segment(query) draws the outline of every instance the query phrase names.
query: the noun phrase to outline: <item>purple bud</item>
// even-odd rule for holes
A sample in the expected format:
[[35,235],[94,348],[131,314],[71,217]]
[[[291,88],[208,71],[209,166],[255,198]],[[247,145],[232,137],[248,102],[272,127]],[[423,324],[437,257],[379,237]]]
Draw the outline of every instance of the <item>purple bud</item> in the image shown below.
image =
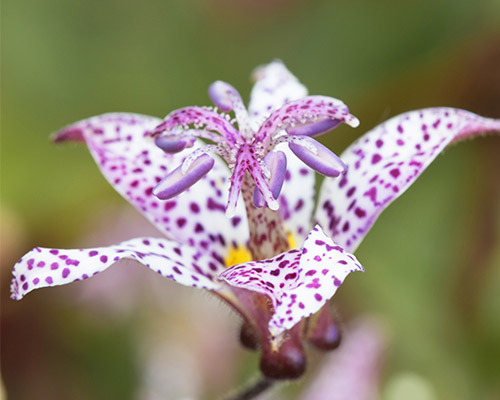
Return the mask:
[[153,194],[161,200],[167,200],[183,192],[207,174],[213,167],[215,160],[206,154],[203,154],[193,162],[184,175],[182,172],[182,165],[178,167],[171,172],[157,184],[153,190]]
[[[281,151],[275,151],[267,154],[264,158],[264,162],[269,170],[270,174],[269,186],[273,195],[274,199],[278,199],[280,193],[284,182],[287,162],[285,153]],[[254,203],[256,207],[264,207],[267,203],[256,185],[254,192]]]
[[312,137],[318,136],[324,134],[340,125],[343,121],[336,119],[324,119],[318,121],[307,124],[301,125],[297,125],[294,127],[287,128],[287,133],[291,135],[302,135]]
[[[308,137],[302,137],[300,141],[290,142],[289,146],[293,153],[307,165],[321,174],[330,177],[336,177],[345,172],[346,167],[340,158],[323,145],[315,140]],[[311,151],[315,148],[315,152]]]
[[237,93],[236,89],[228,83],[221,81],[216,81],[210,85],[208,92],[210,97],[212,101],[220,110],[224,112],[230,112],[233,108],[233,102],[230,95]]
[[192,147],[196,139],[193,137],[185,137],[181,139],[177,138],[174,136],[170,136],[160,136],[155,139],[155,144],[165,152],[170,154],[174,154],[179,152],[185,149],[185,148]]

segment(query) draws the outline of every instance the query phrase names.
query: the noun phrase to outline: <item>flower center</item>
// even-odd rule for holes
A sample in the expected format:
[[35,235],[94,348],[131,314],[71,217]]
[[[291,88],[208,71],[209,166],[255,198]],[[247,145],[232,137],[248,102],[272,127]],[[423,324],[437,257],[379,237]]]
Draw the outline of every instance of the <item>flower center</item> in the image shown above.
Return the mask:
[[241,264],[252,260],[252,256],[249,250],[246,246],[239,246],[236,248],[232,247],[229,251],[227,256],[225,257],[224,262],[227,268],[228,268],[237,264]]
[[[345,165],[336,155],[313,138],[329,131],[342,123],[356,127],[360,122],[348,112],[348,107],[338,99],[322,96],[310,96],[286,103],[280,108],[271,112],[257,130],[252,129],[252,121],[239,94],[230,84],[218,81],[210,86],[209,95],[217,108],[188,107],[172,112],[149,135],[153,136],[157,145],[166,152],[172,154],[194,146],[196,137],[211,142],[200,146],[200,141],[193,152],[186,157],[180,166],[169,173],[153,190],[154,195],[163,200],[173,197],[185,190],[202,178],[214,167],[215,162],[207,153],[215,153],[225,160],[232,172],[226,211],[228,217],[234,217],[244,177],[247,171],[255,184],[253,201],[256,207],[266,207],[276,211],[279,207],[278,199],[286,172],[286,154],[274,148],[282,143],[287,143],[292,153],[312,169],[326,176],[337,177],[345,172]],[[229,117],[229,112],[234,113],[234,118]]]

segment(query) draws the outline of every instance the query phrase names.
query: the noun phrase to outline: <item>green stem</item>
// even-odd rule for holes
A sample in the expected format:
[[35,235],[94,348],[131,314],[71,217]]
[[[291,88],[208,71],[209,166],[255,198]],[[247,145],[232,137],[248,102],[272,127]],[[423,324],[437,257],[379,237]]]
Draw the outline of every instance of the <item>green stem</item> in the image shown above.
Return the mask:
[[223,399],[226,400],[249,400],[254,399],[258,396],[263,393],[274,385],[275,381],[270,380],[264,377],[258,380],[250,386],[246,388],[241,392]]

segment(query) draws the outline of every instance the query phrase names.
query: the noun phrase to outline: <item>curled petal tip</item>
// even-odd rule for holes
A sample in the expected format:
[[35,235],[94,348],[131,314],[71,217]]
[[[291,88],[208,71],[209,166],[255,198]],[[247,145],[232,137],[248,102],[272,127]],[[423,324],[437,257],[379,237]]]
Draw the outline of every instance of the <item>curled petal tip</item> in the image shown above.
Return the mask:
[[83,131],[81,128],[73,125],[74,126],[69,126],[64,128],[58,132],[51,135],[51,141],[55,143],[66,141],[85,142]]
[[188,170],[184,174],[182,171],[182,166],[178,167],[169,174],[161,181],[156,186],[153,190],[153,194],[161,200],[167,200],[183,192],[206,175],[213,167],[215,162],[213,158],[206,154],[203,154],[191,164]]
[[[302,141],[290,142],[289,146],[293,153],[307,165],[319,173],[329,177],[337,177],[346,171],[346,166],[340,158],[323,145],[313,139],[307,137],[303,137]],[[315,152],[311,151],[313,148]]]

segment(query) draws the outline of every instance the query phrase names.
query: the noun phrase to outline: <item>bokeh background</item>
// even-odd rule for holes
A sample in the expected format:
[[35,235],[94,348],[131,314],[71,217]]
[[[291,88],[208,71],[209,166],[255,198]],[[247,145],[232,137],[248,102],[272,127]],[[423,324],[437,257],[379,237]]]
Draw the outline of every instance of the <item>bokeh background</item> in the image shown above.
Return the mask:
[[[247,99],[251,88],[250,73],[255,66],[279,57],[312,92],[342,98],[362,123],[356,131],[342,126],[323,140],[338,153],[357,137],[381,121],[406,110],[441,105],[461,107],[489,117],[500,117],[500,2],[496,0],[334,0],[143,0],[2,0],[1,293],[1,364],[4,396],[10,399],[211,399],[247,381],[256,374],[258,357],[239,348],[237,340],[239,322],[236,316],[208,294],[181,287],[131,263],[123,263],[90,280],[65,287],[39,290],[17,303],[7,297],[11,268],[18,258],[35,245],[67,248],[104,245],[141,235],[158,234],[107,185],[83,146],[54,146],[48,139],[50,133],[73,121],[109,111],[128,111],[161,116],[178,107],[210,104],[205,89],[217,78],[233,83]],[[384,331],[380,361],[373,367],[378,395],[380,399],[500,399],[500,138],[490,137],[459,144],[447,150],[408,192],[383,214],[356,253],[367,273],[351,275],[333,301],[343,325],[366,314]],[[309,349],[311,368],[303,380],[273,392],[270,399],[301,398],[327,362],[336,362]],[[328,388],[322,398],[331,399],[336,388]]]

